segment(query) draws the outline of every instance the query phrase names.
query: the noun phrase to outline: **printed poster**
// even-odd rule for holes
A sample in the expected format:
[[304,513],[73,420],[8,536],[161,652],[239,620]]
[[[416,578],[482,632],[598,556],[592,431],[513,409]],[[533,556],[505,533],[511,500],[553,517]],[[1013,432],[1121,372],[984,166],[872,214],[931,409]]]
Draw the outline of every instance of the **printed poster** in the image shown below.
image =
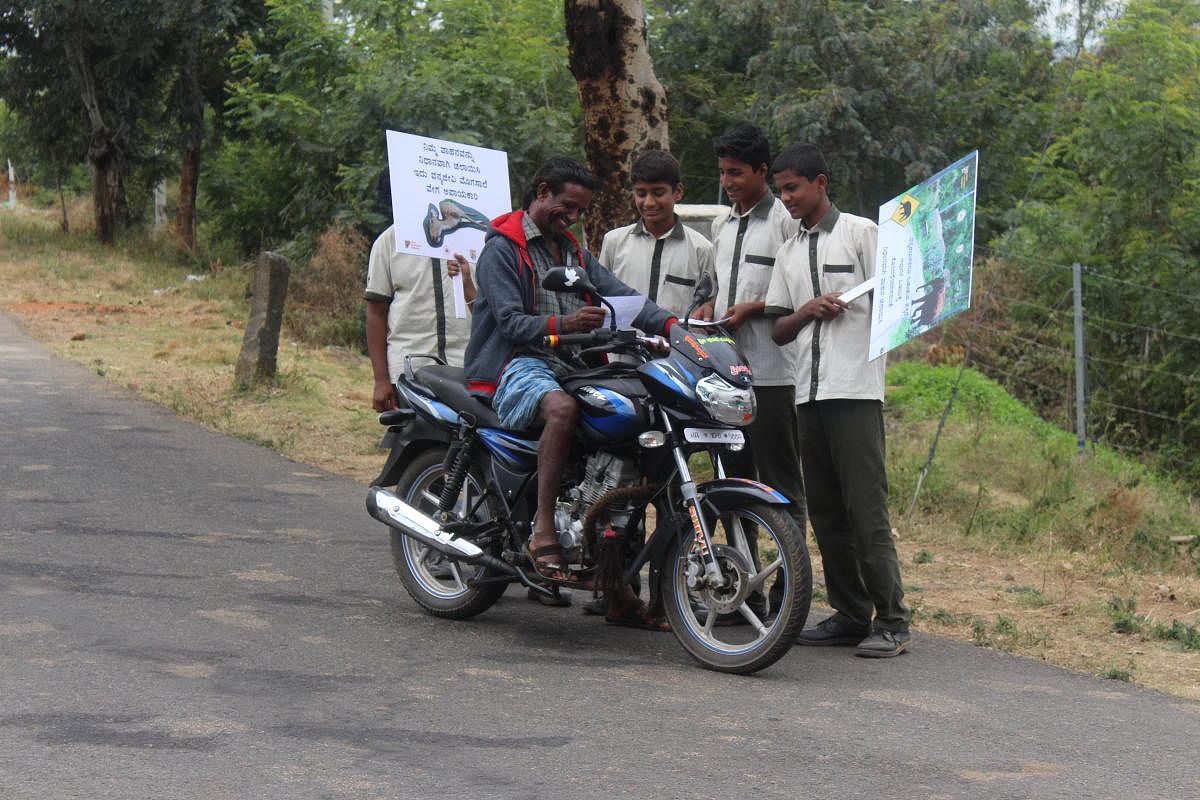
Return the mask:
[[871,361],[970,307],[972,276],[978,156],[977,150],[880,207],[878,222],[877,268],[868,356]]
[[396,252],[446,259],[459,252],[472,262],[477,261],[491,219],[512,211],[506,152],[388,130],[386,134],[395,230]]

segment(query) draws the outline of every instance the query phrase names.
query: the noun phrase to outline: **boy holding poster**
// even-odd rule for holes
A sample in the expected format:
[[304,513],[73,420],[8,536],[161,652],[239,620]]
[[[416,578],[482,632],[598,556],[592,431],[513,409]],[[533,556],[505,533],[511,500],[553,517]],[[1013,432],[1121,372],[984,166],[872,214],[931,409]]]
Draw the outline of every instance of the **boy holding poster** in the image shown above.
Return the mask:
[[797,408],[808,511],[823,561],[828,597],[836,614],[797,636],[800,645],[856,645],[856,655],[879,658],[898,655],[908,647],[911,614],[904,602],[897,554],[888,515],[882,410],[884,391],[884,359],[866,360],[870,334],[870,296],[846,304],[839,295],[875,275],[877,227],[871,220],[838,211],[827,196],[829,170],[820,149],[803,143],[788,148],[773,161],[772,174],[784,205],[802,227],[782,245],[766,301],[766,314],[776,316],[771,336],[781,347],[798,341]]

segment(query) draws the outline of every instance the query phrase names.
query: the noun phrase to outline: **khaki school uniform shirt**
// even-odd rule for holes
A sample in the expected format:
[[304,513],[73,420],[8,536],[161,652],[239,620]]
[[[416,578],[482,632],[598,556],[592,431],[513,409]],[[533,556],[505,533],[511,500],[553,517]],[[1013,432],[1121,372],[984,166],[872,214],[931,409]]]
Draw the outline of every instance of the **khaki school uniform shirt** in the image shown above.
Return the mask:
[[[875,275],[876,261],[877,224],[869,219],[839,211],[833,206],[812,230],[801,228],[779,249],[775,273],[767,295],[767,314],[788,315],[816,296],[832,292],[845,292]],[[833,399],[863,399],[884,400],[885,357],[867,361],[873,293],[852,301],[849,309],[832,321],[814,320],[802,328],[796,340],[799,350],[796,390],[796,403]]]
[[[782,243],[800,227],[779,200],[769,192],[743,216],[732,209],[713,223],[714,253],[718,287],[715,308],[715,319],[723,318],[732,305],[745,302],[764,301],[775,269],[777,252]],[[794,384],[798,349],[794,343],[780,347],[771,340],[772,317],[759,317],[750,320],[735,332],[735,339],[749,361],[755,386],[785,386]]]
[[682,319],[691,304],[696,284],[702,275],[713,271],[713,245],[699,233],[688,228],[677,219],[671,231],[659,239],[647,231],[642,221],[607,232],[598,261],[620,280]]
[[395,252],[394,227],[389,227],[375,241],[370,251],[365,299],[373,301],[390,302],[388,313],[387,357],[390,377],[394,383],[402,372],[405,355],[430,353],[439,355],[451,365],[462,366],[470,331],[470,319],[455,318],[452,283],[443,260]]

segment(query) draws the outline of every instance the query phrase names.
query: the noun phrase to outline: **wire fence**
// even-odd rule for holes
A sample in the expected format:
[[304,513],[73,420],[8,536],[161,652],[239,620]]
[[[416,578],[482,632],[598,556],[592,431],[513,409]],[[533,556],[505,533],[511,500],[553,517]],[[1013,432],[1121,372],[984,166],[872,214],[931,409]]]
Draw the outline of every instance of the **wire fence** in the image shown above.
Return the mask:
[[[1121,320],[1087,311],[1087,297],[1100,284],[1129,287],[1172,298],[1173,304],[1200,305],[1200,296],[1147,286],[1071,265],[1035,258],[1027,261],[1059,273],[1079,270],[1082,281],[1080,304],[1084,345],[1077,355],[1073,328],[1076,312],[1064,305],[1074,298],[1074,288],[1067,288],[1053,304],[987,289],[966,337],[969,362],[1039,407],[1044,417],[1070,421],[1072,406],[1083,403],[1084,431],[1079,433],[1081,445],[1101,446],[1182,472],[1194,472],[1193,460],[1162,449],[1163,437],[1173,431],[1178,437],[1195,436],[1200,430],[1200,416],[1165,411],[1161,406],[1139,401],[1137,391],[1152,381],[1165,380],[1180,397],[1200,396],[1200,357],[1193,367],[1186,361],[1165,365],[1149,359],[1148,342],[1171,342],[1177,350],[1200,342],[1199,334],[1163,325]],[[1081,394],[1073,376],[1080,357],[1088,380],[1103,374],[1106,382],[1094,389],[1085,383]],[[1013,310],[1040,312],[1045,317],[1037,327],[1023,326],[1011,315]],[[1127,337],[1132,332],[1136,338],[1130,338],[1127,356],[1114,349],[1114,335]],[[1103,338],[1107,348],[1102,352],[1090,352],[1087,343],[1091,337]],[[1153,424],[1156,436],[1143,437],[1148,422]]]

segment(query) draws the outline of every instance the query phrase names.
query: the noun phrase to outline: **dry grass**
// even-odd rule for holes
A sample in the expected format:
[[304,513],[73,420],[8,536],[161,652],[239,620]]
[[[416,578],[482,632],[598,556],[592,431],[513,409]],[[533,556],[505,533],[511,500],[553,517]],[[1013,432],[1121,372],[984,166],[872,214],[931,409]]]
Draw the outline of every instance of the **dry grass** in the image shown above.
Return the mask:
[[[955,638],[1095,674],[1125,679],[1179,696],[1200,699],[1200,656],[1154,634],[1154,623],[1200,625],[1200,585],[1193,552],[1164,553],[1153,533],[1196,526],[1197,513],[1159,484],[1124,468],[1108,470],[1101,454],[1090,467],[1062,459],[1052,439],[1033,445],[1007,428],[984,428],[978,406],[952,418],[938,459],[912,519],[901,518],[934,423],[917,413],[897,386],[888,409],[889,458],[903,575],[917,630]],[[187,281],[191,267],[139,255],[144,246],[102,250],[83,237],[58,235],[52,216],[43,223],[0,213],[0,306],[55,352],[205,425],[270,447],[298,461],[368,482],[383,462],[375,446],[381,433],[370,408],[371,375],[366,358],[349,349],[308,346],[286,337],[280,351],[280,378],[276,385],[245,394],[233,390],[233,365],[241,342],[248,274],[243,268],[224,268],[202,281]],[[1109,606],[1113,598],[1135,598],[1138,621],[1131,633],[1117,633]],[[344,255],[354,250],[342,240],[332,249]]]
[[307,343],[329,343],[356,348],[365,347],[365,336],[362,326],[362,300],[366,277],[366,265],[370,244],[362,235],[347,227],[334,227],[322,234],[318,240],[316,250],[309,263],[295,273],[286,312],[286,321],[289,329],[300,340]]

